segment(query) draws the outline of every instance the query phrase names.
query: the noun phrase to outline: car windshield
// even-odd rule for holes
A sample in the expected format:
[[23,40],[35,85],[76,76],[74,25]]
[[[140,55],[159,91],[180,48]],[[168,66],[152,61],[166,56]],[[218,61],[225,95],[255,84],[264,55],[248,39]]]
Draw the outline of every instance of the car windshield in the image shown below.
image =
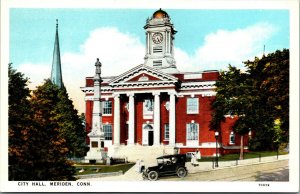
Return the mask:
[[164,162],[164,160],[162,159],[157,159],[157,163],[159,164],[163,164]]
[[164,158],[164,164],[166,165],[170,165],[171,163],[171,158]]

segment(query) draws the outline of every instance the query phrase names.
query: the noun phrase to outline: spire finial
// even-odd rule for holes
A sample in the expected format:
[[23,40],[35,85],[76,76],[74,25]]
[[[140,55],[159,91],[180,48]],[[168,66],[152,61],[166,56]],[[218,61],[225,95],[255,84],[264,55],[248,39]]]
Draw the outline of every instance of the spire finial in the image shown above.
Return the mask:
[[56,29],[58,29],[58,19],[56,19]]

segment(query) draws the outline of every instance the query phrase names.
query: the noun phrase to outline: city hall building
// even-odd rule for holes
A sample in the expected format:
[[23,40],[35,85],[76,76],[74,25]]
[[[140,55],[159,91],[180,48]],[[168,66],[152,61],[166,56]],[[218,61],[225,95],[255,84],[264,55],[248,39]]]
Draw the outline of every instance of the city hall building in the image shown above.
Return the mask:
[[[219,154],[238,152],[240,148],[240,141],[241,137],[232,131],[232,127],[236,119],[235,117],[226,117],[226,121],[222,123],[222,128],[216,143],[215,131],[209,127],[212,116],[211,104],[215,98],[216,94],[215,89],[215,84],[218,79],[219,72],[214,70],[210,70],[199,72],[180,72],[175,65],[176,57],[174,54],[174,42],[176,31],[168,14],[159,8],[146,23],[144,29],[146,33],[146,46],[145,51],[144,64],[139,65],[119,75],[115,75],[108,77],[102,77],[101,89],[102,121],[102,129],[104,133],[104,146],[110,156],[120,155],[125,156],[135,153],[141,152],[141,154],[154,153],[157,155],[172,153],[182,153],[200,151],[202,156],[212,156],[216,155],[216,146]],[[93,113],[94,83],[94,77],[86,77],[86,85],[80,89],[85,93],[86,111],[86,129],[87,133],[91,132]],[[247,150],[248,137],[244,136],[243,141]],[[89,145],[89,136],[87,140]]]

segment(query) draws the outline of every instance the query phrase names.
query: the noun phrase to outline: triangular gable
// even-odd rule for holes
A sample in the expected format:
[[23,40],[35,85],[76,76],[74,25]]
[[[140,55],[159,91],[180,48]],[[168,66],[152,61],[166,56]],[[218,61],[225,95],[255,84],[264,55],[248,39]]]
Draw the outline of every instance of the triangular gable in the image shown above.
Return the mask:
[[135,82],[173,82],[173,83],[177,82],[178,79],[177,78],[173,76],[162,72],[148,66],[146,66],[142,64],[142,65],[137,66],[111,80],[110,79],[109,85],[123,84]]
[[157,77],[153,76],[149,74],[147,73],[149,72],[142,72],[144,71],[140,72],[140,74],[128,80],[127,82],[143,81],[161,81],[161,79]]

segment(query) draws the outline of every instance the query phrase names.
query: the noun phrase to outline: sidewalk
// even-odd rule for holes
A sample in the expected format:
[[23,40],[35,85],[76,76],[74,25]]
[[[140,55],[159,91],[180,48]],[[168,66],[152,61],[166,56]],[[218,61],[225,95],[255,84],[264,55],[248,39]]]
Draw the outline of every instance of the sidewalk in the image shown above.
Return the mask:
[[[269,157],[261,157],[261,159],[257,158],[241,160],[225,161],[219,161],[218,164],[219,167],[217,168],[213,168],[213,162],[199,162],[199,166],[196,167],[192,166],[192,164],[190,162],[186,163],[186,167],[187,167],[189,173],[197,173],[202,171],[206,171],[215,170],[226,168],[230,168],[238,166],[252,165],[254,164],[265,163],[275,161],[277,161],[277,156],[271,156]],[[287,154],[285,155],[279,155],[278,160],[287,160],[289,157],[289,155]]]
[[[266,163],[270,162],[277,161],[277,156],[272,156],[270,157],[262,157],[259,162],[259,158],[249,159],[234,161],[226,161],[218,162],[219,167],[217,168],[213,168],[213,166],[212,162],[199,162],[199,166],[195,167],[189,162],[185,163],[188,170],[188,173],[191,174],[208,171],[217,170],[227,168],[233,168],[237,166],[245,166],[249,165]],[[130,169],[125,173],[125,174],[117,176],[103,177],[99,177],[84,179],[79,179],[79,181],[143,181],[142,174],[137,172],[136,171],[136,167],[135,165]],[[286,155],[279,155],[278,160],[288,160],[289,156],[288,154]]]

